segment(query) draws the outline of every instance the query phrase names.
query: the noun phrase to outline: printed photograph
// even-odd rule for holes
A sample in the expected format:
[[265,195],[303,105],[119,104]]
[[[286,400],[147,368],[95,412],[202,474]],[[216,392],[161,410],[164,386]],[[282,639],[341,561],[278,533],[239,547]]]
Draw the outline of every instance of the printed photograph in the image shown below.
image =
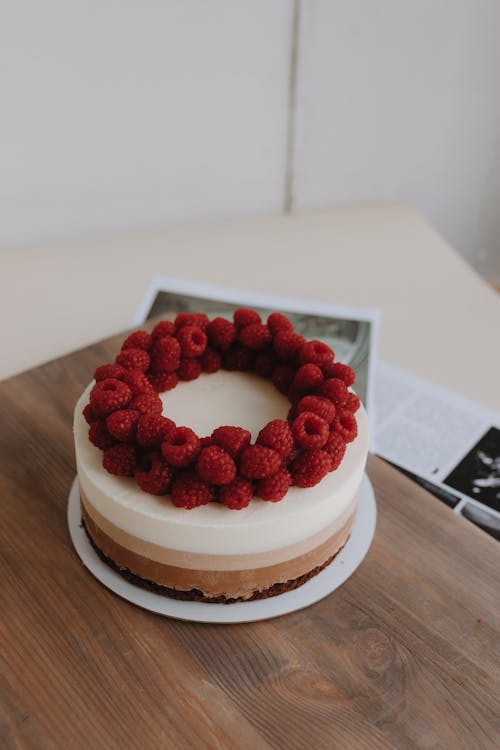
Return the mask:
[[[336,359],[350,365],[356,372],[355,390],[366,408],[367,402],[368,368],[372,327],[371,321],[352,320],[285,310],[281,310],[288,315],[297,332],[309,339],[316,339],[324,341],[334,350]],[[179,312],[190,312],[203,311],[211,317],[221,316],[230,318],[234,310],[243,305],[168,291],[159,291],[156,296],[148,313],[146,319],[174,316]],[[257,310],[264,320],[274,310],[252,304],[251,307]]]
[[500,429],[491,427],[444,480],[445,484],[500,512]]

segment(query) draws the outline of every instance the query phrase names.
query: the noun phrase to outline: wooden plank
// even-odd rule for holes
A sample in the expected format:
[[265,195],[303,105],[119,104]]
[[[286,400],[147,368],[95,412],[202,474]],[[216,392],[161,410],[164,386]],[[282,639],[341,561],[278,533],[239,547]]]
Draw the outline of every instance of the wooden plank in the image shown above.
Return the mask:
[[363,565],[337,592],[307,610],[265,622],[230,627],[177,622],[140,610],[107,591],[83,568],[71,546],[66,525],[66,501],[75,470],[71,431],[72,411],[77,398],[96,366],[112,358],[122,335],[0,383],[0,461],[2,522],[0,526],[1,606],[1,746],[7,748],[108,748],[112,747],[237,748],[497,748],[500,727],[499,686],[499,545],[382,461],[370,456],[369,472],[376,491],[379,514],[376,538]]

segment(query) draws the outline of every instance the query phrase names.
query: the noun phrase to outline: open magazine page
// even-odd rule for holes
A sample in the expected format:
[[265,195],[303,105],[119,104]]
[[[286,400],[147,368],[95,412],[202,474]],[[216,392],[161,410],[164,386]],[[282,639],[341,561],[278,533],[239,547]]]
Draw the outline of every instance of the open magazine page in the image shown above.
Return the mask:
[[377,454],[399,467],[453,508],[498,538],[500,534],[500,415],[470,400],[386,363],[379,363],[375,383],[375,398],[377,413],[375,440]]

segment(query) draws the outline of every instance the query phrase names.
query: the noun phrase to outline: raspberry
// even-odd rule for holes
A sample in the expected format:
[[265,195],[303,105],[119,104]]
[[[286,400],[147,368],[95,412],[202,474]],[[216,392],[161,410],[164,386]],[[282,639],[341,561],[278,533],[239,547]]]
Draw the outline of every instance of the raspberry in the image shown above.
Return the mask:
[[258,353],[253,365],[253,369],[256,374],[262,377],[269,378],[277,365],[277,359],[275,353],[271,349]]
[[181,348],[181,357],[198,357],[204,353],[207,343],[207,336],[200,328],[189,325],[185,325],[178,330],[176,336]]
[[316,340],[311,340],[303,344],[299,352],[299,359],[302,364],[312,363],[321,366],[330,362],[333,362],[334,354],[331,348],[324,342]]
[[213,348],[208,345],[201,358],[201,363],[203,371],[207,373],[215,373],[220,369],[222,360],[221,355]]
[[181,467],[185,467],[194,462],[197,457],[200,450],[200,440],[193,430],[187,427],[182,426],[177,428],[161,443],[161,449],[165,458],[171,466]]
[[248,478],[253,479],[259,479],[268,477],[275,473],[280,466],[281,462],[280,455],[274,450],[265,446],[259,445],[252,445],[245,448],[241,457],[241,473]]
[[103,467],[110,473],[119,476],[133,476],[135,470],[136,460],[136,451],[135,446],[123,444],[117,444],[104,451],[103,460]]
[[331,361],[321,365],[321,368],[324,378],[327,379],[335,377],[335,372],[334,368],[337,363],[333,362],[335,361]]
[[90,404],[94,413],[98,416],[107,416],[115,410],[126,407],[132,397],[131,389],[124,383],[114,378],[107,378],[107,379],[97,382],[90,394]]
[[209,341],[219,352],[226,352],[236,339],[237,333],[235,326],[229,321],[221,317],[217,317],[208,324],[207,333]]
[[300,414],[293,423],[292,428],[293,435],[298,446],[306,449],[321,448],[327,441],[329,434],[329,426],[327,422],[318,415],[312,412],[305,411]]
[[323,382],[323,375],[320,368],[314,364],[304,364],[298,369],[292,382],[292,386],[294,394],[305,393],[314,389]]
[[186,358],[182,357],[177,371],[178,376],[180,380],[186,381],[190,381],[198,378],[202,372],[202,368],[201,364],[198,359],[194,358]]
[[261,499],[272,502],[278,502],[286,495],[291,483],[291,475],[286,469],[281,468],[273,475],[264,479],[261,479],[256,482],[256,495],[260,497]]
[[332,378],[326,380],[317,387],[316,391],[317,395],[325,397],[332,401],[337,406],[343,407],[347,403],[349,392],[344,382],[337,378]]
[[357,422],[353,414],[343,409],[338,409],[336,418],[333,426],[334,430],[342,436],[346,443],[352,442],[356,437],[358,433]]
[[138,444],[143,448],[157,447],[165,440],[172,436],[176,428],[175,421],[156,413],[148,413],[140,416],[137,427],[136,439]]
[[346,448],[346,444],[341,435],[337,432],[331,432],[323,449],[330,457],[331,461],[330,467],[330,471],[336,470],[342,461]]
[[287,422],[279,419],[275,419],[266,424],[260,431],[257,438],[256,443],[271,448],[277,452],[283,460],[291,453],[294,444],[292,432]]
[[281,330],[283,331],[278,331],[273,340],[273,347],[278,357],[285,362],[293,362],[297,361],[297,354],[301,347],[305,342],[305,338],[292,331]]
[[135,437],[139,416],[139,412],[131,409],[117,410],[107,417],[106,424],[108,430],[113,437],[122,442],[128,443],[133,441]]
[[123,350],[116,358],[116,363],[128,370],[138,370],[145,372],[150,367],[150,358],[148,353],[142,349],[134,348]]
[[219,498],[229,509],[239,510],[248,506],[253,496],[253,486],[251,481],[242,477],[238,477],[230,483],[221,487],[219,491]]
[[179,342],[172,336],[163,336],[155,341],[151,350],[151,368],[153,371],[168,372],[175,372],[179,366],[181,349]]
[[145,392],[134,397],[130,403],[129,408],[136,410],[141,414],[152,413],[157,413],[161,414],[163,407],[162,402],[158,395],[153,391],[149,392]]
[[287,395],[288,398],[292,405],[296,403],[302,396],[304,393],[304,391],[292,385],[288,390]]
[[291,463],[290,470],[292,477],[292,483],[296,486],[304,488],[314,486],[319,483],[330,470],[331,460],[329,455],[323,450],[317,448],[310,450],[305,450]]
[[152,341],[155,341],[160,338],[167,336],[171,336],[174,332],[175,329],[173,321],[165,320],[159,322],[153,329],[151,336]]
[[[204,313],[179,313],[174,321],[160,321],[150,334],[144,330],[133,331],[124,341],[114,364],[100,366],[95,372],[96,381],[83,415],[89,425],[89,440],[104,452],[103,467],[116,476],[136,476],[137,485],[151,494],[164,494],[171,490],[174,505],[190,508],[218,499],[230,508],[241,509],[248,505],[254,492],[264,500],[277,502],[285,496],[291,483],[301,488],[313,486],[340,465],[348,443],[357,436],[357,424],[354,413],[360,406],[360,398],[349,390],[355,376],[351,367],[334,361],[334,353],[326,343],[316,340],[309,341],[294,331],[292,322],[282,313],[271,313],[264,325],[258,312],[245,307],[234,311],[233,322],[221,317],[210,321]],[[216,372],[222,366],[229,370],[250,371],[267,378],[292,401],[287,420],[274,419],[262,428],[253,445],[249,431],[236,426],[221,426],[200,440],[191,428],[181,427],[162,415],[163,405],[158,393],[174,388],[180,380],[193,380],[203,372]]]
[[287,393],[295,375],[295,368],[291,365],[279,365],[273,370],[272,377],[272,381],[275,386],[281,393],[286,394]]
[[308,395],[300,400],[297,405],[297,414],[307,411],[317,414],[330,424],[334,421],[336,413],[335,405],[329,400],[323,397]]
[[230,371],[246,371],[251,369],[255,356],[254,352],[238,343],[234,343],[223,355],[223,364],[224,368]]
[[122,345],[121,349],[123,350],[133,348],[141,349],[146,351],[150,348],[151,344],[151,336],[147,331],[139,330],[134,332],[127,337]]
[[171,493],[172,501],[176,507],[182,507],[186,509],[191,509],[208,503],[214,499],[214,489],[209,485],[198,477],[194,472],[183,472],[177,476],[173,484]]
[[211,484],[220,485],[224,485],[233,481],[236,475],[236,466],[232,457],[222,448],[216,445],[213,445],[202,449],[197,460],[196,467],[197,474],[205,481]]
[[253,350],[260,351],[266,348],[271,342],[272,338],[267,326],[260,323],[255,323],[243,327],[239,332],[239,340],[241,344]]
[[242,328],[254,324],[260,324],[261,320],[260,316],[255,310],[247,308],[242,307],[234,311],[233,315],[233,319],[234,323],[237,328]]
[[351,386],[355,381],[356,376],[354,370],[349,366],[340,362],[333,362],[329,367],[328,372],[328,376],[325,372],[325,376],[332,378],[337,378],[343,381],[347,387]]
[[84,408],[82,412],[83,415],[85,420],[89,425],[91,424],[98,419],[91,407],[90,403],[84,407]]
[[137,483],[142,490],[151,494],[158,495],[165,494],[168,490],[170,486],[174,475],[174,471],[168,464],[159,451],[151,451],[143,456],[135,470],[135,478]]
[[126,372],[124,368],[119,365],[115,364],[107,364],[99,367],[95,370],[94,377],[95,381],[99,382],[103,380],[111,378],[116,379],[121,379],[125,372]]
[[98,419],[90,425],[88,434],[89,440],[92,444],[101,450],[105,450],[116,444],[116,441],[107,429],[105,419]]
[[292,332],[293,330],[293,325],[291,321],[283,314],[278,312],[273,312],[268,316],[267,321],[267,325],[272,335],[276,335],[279,331],[287,332],[285,331]]
[[208,327],[209,321],[208,316],[204,313],[193,313],[181,312],[176,316],[175,323],[175,330],[177,331],[185,326],[194,326],[204,331]]
[[152,387],[146,375],[142,372],[138,370],[129,370],[124,372],[122,379],[128,386],[134,396],[144,393],[152,392]]
[[235,426],[220,426],[213,431],[211,437],[212,442],[222,448],[231,456],[235,458],[241,453],[243,449],[249,445],[251,440],[251,435],[249,431],[243,428]]
[[358,396],[353,392],[349,392],[347,396],[345,404],[343,408],[344,408],[354,414],[358,409],[360,405],[360,400]]
[[156,392],[160,393],[171,390],[177,386],[179,379],[175,372],[155,372],[149,374],[148,379],[151,386]]

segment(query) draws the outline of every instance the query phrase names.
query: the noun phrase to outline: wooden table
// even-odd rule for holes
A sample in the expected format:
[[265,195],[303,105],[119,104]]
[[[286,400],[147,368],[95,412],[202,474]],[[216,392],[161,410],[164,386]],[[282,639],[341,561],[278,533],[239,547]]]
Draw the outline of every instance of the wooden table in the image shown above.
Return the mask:
[[306,610],[261,623],[229,626],[194,624],[166,619],[135,607],[107,590],[83,567],[71,545],[66,524],[67,497],[75,472],[71,427],[74,403],[96,367],[116,351],[117,343],[109,340],[0,383],[0,456],[2,521],[0,525],[2,682],[0,707],[2,748],[175,748],[328,749],[437,748],[445,750],[499,748],[500,725],[498,648],[499,545],[379,459],[370,456],[368,470],[376,492],[379,516],[375,540],[362,566],[338,591]]

